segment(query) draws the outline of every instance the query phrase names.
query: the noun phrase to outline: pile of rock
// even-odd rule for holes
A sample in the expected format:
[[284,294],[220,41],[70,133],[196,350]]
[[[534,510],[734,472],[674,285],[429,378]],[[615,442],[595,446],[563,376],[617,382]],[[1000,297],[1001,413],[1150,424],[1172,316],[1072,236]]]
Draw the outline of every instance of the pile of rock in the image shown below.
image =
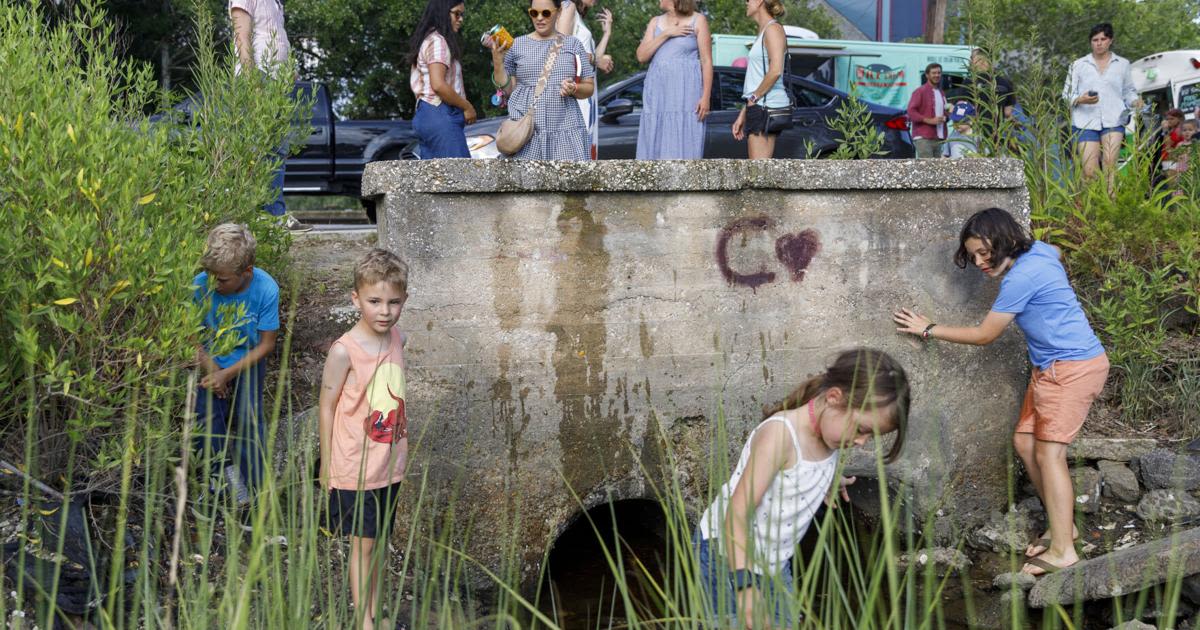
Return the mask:
[[1185,451],[1160,448],[1152,439],[1115,439],[1083,438],[1070,445],[1069,456],[1072,462],[1084,462],[1071,470],[1079,509],[1086,514],[1100,512],[1102,497],[1132,510],[1144,521],[1155,526],[1183,522],[1200,517],[1200,502],[1192,494],[1200,488],[1200,457]]

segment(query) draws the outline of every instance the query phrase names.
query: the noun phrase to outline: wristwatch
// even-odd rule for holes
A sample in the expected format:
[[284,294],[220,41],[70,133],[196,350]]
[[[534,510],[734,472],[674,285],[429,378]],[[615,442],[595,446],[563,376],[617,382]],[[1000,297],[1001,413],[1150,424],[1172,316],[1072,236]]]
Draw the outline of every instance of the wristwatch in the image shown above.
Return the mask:
[[755,573],[747,569],[742,568],[730,572],[730,580],[735,591],[740,591],[752,586],[757,587],[759,576]]
[[752,93],[749,97],[746,98],[746,102],[750,105],[754,105],[758,99],[758,98],[757,94]]

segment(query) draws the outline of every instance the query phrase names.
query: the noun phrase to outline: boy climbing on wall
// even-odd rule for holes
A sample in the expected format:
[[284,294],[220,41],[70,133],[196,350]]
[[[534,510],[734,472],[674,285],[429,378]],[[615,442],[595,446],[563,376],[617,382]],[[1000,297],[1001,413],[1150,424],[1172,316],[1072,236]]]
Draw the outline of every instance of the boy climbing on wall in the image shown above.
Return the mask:
[[263,382],[267,357],[275,348],[279,326],[279,286],[270,274],[255,266],[256,239],[246,226],[232,223],[216,226],[208,236],[201,264],[204,270],[193,280],[194,300],[204,306],[204,344],[198,351],[198,362],[203,372],[194,410],[202,428],[196,442],[209,466],[214,490],[223,481],[230,497],[239,506],[248,505],[262,478],[264,454]]
[[349,567],[351,592],[358,627],[371,630],[379,619],[379,594],[387,571],[383,552],[395,517],[396,499],[405,470],[408,444],[405,408],[404,337],[395,327],[407,296],[407,265],[394,254],[383,249],[373,249],[356,264],[351,299],[361,314],[355,326],[332,344],[323,371],[319,402],[320,482],[329,494],[329,528],[349,537],[351,548]]

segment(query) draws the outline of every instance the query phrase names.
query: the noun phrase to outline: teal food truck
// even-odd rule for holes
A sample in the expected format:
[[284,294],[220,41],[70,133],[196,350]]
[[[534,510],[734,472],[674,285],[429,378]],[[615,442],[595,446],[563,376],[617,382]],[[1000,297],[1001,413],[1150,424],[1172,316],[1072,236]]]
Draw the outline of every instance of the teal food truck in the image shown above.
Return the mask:
[[[804,30],[789,28],[788,42],[793,73],[820,81],[848,93],[853,91],[864,101],[905,109],[911,95],[922,83],[924,70],[929,63],[940,63],[943,69],[943,89],[950,89],[966,80],[971,47],[967,46],[876,42],[870,41],[812,39],[793,35]],[[713,34],[713,52],[714,66],[745,66],[747,53],[755,38],[749,35]]]

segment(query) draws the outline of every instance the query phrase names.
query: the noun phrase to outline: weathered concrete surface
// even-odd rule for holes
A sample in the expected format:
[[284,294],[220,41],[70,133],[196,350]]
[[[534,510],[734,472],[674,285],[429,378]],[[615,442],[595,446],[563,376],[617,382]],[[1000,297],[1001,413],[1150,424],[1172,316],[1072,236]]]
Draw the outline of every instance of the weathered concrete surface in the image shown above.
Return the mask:
[[[657,498],[652,485],[673,473],[689,509],[699,512],[709,484],[708,447],[728,425],[720,456],[734,454],[766,404],[774,403],[841,350],[868,344],[893,353],[908,369],[917,392],[905,457],[890,470],[909,484],[917,510],[945,507],[954,516],[1003,508],[1006,446],[1028,373],[1022,340],[1014,331],[986,349],[918,340],[895,333],[890,313],[907,305],[947,323],[976,323],[986,314],[997,285],[951,263],[962,221],[976,210],[998,205],[1026,218],[1027,200],[1020,163],[1002,160],[833,162],[785,161],[622,162],[578,163],[456,160],[370,164],[363,180],[364,194],[379,197],[380,243],[400,253],[411,265],[411,290],[401,325],[409,332],[409,416],[422,443],[414,448],[414,471],[429,467],[432,479],[465,478],[459,500],[471,504],[476,531],[468,552],[493,567],[513,510],[519,513],[524,575],[534,572],[545,546],[582,511],[608,499]],[[666,460],[659,445],[670,444],[677,460]],[[716,483],[723,482],[729,466],[718,465]],[[855,468],[873,472],[864,455]]]
[[1041,608],[1051,605],[1112,598],[1149,588],[1171,579],[1200,573],[1200,527],[1182,532],[1175,536],[1135,546],[1081,562],[1071,567],[1040,579],[1029,594],[1028,601],[1031,606]]

